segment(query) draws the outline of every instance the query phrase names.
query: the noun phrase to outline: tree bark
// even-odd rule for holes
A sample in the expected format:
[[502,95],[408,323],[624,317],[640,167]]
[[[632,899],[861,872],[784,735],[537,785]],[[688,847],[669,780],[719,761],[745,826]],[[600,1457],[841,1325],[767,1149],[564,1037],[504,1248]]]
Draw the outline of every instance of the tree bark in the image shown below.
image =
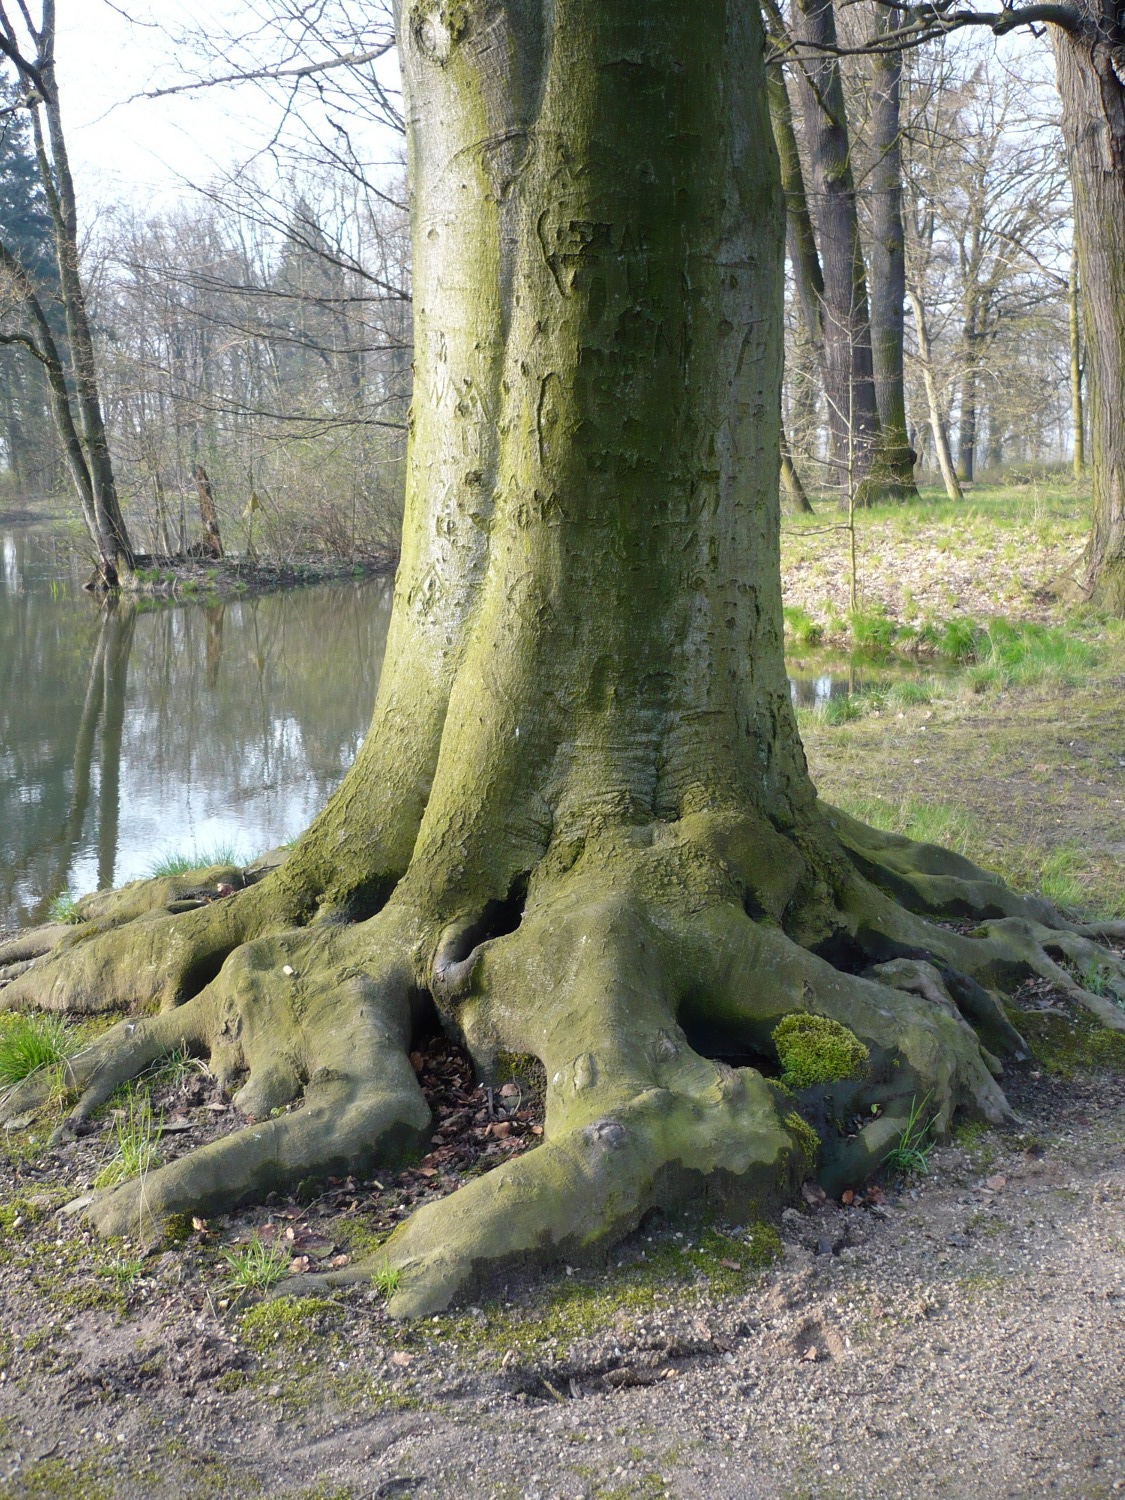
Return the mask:
[[874,379],[870,317],[865,267],[860,236],[849,132],[839,62],[832,52],[837,43],[832,0],[795,0],[796,36],[810,47],[798,65],[796,77],[807,151],[824,290],[821,321],[831,460],[836,484],[859,487],[856,498],[864,503],[885,493],[881,433]]
[[222,559],[223,553],[218,516],[212,483],[203,464],[197,464],[194,471],[194,476],[199,500],[201,520],[204,532],[204,543],[211,557],[217,560]]
[[787,439],[783,429],[781,436],[780,456],[781,464],[781,481],[788,509],[797,514],[812,514],[813,510],[803,483],[793,461]]
[[960,414],[959,418],[958,473],[960,480],[971,484],[974,480],[977,431],[977,394],[978,356],[977,309],[972,301],[966,311],[962,332]]
[[1083,477],[1085,466],[1083,395],[1082,391],[1083,371],[1082,351],[1080,331],[1080,308],[1077,255],[1072,255],[1068,284],[1068,318],[1072,425],[1073,437],[1072,468],[1075,479],[1079,481]]
[[1076,35],[1052,27],[1063,128],[1074,201],[1076,246],[1085,322],[1092,456],[1092,522],[1078,582],[1082,595],[1120,617],[1125,615],[1125,83],[1125,24],[1119,11],[1107,0],[1103,8],[1090,6],[1091,25]]
[[[878,833],[817,802],[798,737],[782,653],[778,478],[784,213],[767,112],[758,10],[732,0],[653,8],[649,0],[488,0],[455,6],[423,0],[398,16],[413,200],[416,377],[403,546],[390,634],[371,731],[341,788],[277,871],[237,894],[173,916],[187,889],[215,890],[215,870],[85,899],[82,929],[4,988],[4,1005],[141,1009],[71,1061],[74,1131],[118,1084],[173,1044],[204,1054],[251,1123],[140,1178],[98,1194],[87,1212],[101,1231],[146,1236],[172,1213],[209,1211],[318,1173],[356,1171],[424,1145],[430,1116],[408,1057],[413,1040],[438,1023],[463,1040],[486,1078],[503,1052],[534,1053],[547,1075],[544,1143],[416,1212],[354,1277],[395,1269],[394,1315],[433,1312],[518,1265],[596,1253],[646,1215],[704,1192],[743,1215],[774,1205],[813,1170],[835,1188],[878,1169],[919,1098],[941,1133],[959,1108],[998,1121],[1010,1114],[991,1071],[1023,1045],[990,990],[1014,974],[1048,972],[1109,1025],[1125,1026],[1113,1000],[1084,992],[1046,951],[1101,965],[1125,994],[1125,967],[1042,901],[1016,896],[961,858]],[[820,1038],[815,1084],[790,1072],[788,1035]],[[8,1118],[49,1085],[37,1078],[0,1101]],[[925,919],[953,912],[989,923],[968,936]]]
[[930,416],[930,426],[940,469],[948,498],[959,502],[963,497],[949,445],[948,432],[934,376],[932,351],[925,311],[920,297],[912,288],[908,288],[907,293],[914,319],[919,353]]
[[[904,345],[906,277],[905,238],[902,209],[903,177],[901,142],[901,51],[893,49],[872,54],[871,142],[874,159],[870,175],[871,213],[871,332],[875,391],[881,427],[881,462],[885,497],[918,499],[913,471],[916,458],[908,439],[904,376]],[[887,39],[893,34],[893,24],[880,6],[875,7],[877,39]]]
[[29,113],[39,174],[52,224],[61,303],[65,315],[70,378],[64,376],[61,355],[30,280],[17,266],[7,247],[0,246],[0,262],[14,277],[34,327],[31,346],[48,374],[52,412],[91,538],[97,550],[101,585],[112,590],[133,570],[133,549],[119,503],[98,387],[95,355],[81,278],[76,199],[62,124],[55,69],[55,0],[44,0],[39,28],[34,30],[29,12],[20,6],[34,43],[34,58],[23,56],[5,16],[4,51],[20,73]]

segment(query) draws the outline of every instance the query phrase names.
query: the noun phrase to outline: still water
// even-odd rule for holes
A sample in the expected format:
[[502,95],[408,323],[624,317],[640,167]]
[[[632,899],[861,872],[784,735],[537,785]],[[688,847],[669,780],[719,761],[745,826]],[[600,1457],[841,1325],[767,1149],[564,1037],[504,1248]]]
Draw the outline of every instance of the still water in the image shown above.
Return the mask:
[[295,836],[321,807],[353,759],[370,719],[389,622],[390,580],[344,581],[234,602],[137,609],[123,605],[106,614],[80,589],[80,573],[61,545],[40,529],[0,526],[0,927],[38,920],[53,897],[67,890],[77,894],[144,876],[161,855],[230,846],[246,859]]
[[[98,607],[80,588],[80,566],[49,530],[0,524],[0,928],[41,920],[54,896],[68,891],[75,895],[145,876],[165,854],[201,855],[224,847],[244,861],[297,835],[322,807],[352,761],[370,721],[392,604],[390,580],[343,581],[223,604]],[[794,703],[817,705],[863,686],[851,672],[793,676]]]

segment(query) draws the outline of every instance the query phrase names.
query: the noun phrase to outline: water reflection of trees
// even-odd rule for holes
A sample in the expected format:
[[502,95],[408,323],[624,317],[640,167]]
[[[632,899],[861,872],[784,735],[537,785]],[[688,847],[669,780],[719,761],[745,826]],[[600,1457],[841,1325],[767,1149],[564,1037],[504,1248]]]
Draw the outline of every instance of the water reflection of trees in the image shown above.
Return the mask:
[[0,595],[0,922],[39,918],[53,897],[73,883],[104,886],[138,873],[162,848],[191,846],[194,829],[230,824],[229,841],[259,848],[291,832],[327,797],[354,755],[370,716],[389,614],[390,586],[356,582],[220,604],[149,608],[120,605],[97,616],[85,599],[52,599],[36,591]]

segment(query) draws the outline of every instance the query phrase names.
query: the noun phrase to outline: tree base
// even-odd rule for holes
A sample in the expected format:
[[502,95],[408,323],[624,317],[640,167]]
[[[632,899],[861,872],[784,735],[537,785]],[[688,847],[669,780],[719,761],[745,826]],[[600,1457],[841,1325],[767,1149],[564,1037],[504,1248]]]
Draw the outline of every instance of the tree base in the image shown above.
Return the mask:
[[[913,1112],[941,1136],[957,1112],[999,1123],[1011,1114],[997,1081],[1002,1057],[1026,1053],[996,993],[1032,973],[1049,979],[1107,1026],[1125,1031],[1125,964],[1096,942],[1125,928],[1092,929],[1068,922],[1044,902],[1018,896],[958,855],[875,831],[823,806],[816,815],[822,843],[842,856],[810,882],[810,853],[753,820],[701,814],[670,824],[605,828],[575,856],[548,855],[531,875],[526,896],[445,930],[421,966],[427,923],[402,886],[380,911],[363,922],[327,917],[294,928],[279,872],[208,906],[170,912],[167,882],[147,882],[84,902],[81,928],[27,935],[0,952],[0,1003],[7,1007],[141,1006],[151,1013],[121,1021],[67,1065],[73,1107],[57,1134],[77,1133],[117,1086],[178,1046],[206,1059],[250,1124],[143,1177],[96,1194],[86,1213],[101,1233],[153,1241],[172,1215],[211,1213],[313,1176],[362,1171],[424,1150],[431,1119],[408,1056],[415,1038],[437,1021],[464,1041],[486,1079],[502,1053],[534,1053],[547,1069],[547,1108],[544,1144],[416,1212],[367,1263],[340,1273],[347,1280],[392,1269],[399,1275],[390,1310],[405,1317],[438,1311],[513,1267],[587,1257],[632,1230],[649,1210],[707,1196],[743,1213],[773,1210],[812,1175],[834,1191],[878,1173]],[[50,1082],[33,1076],[5,1096],[4,1119],[44,1106]],[[934,919],[980,922],[968,933]],[[1074,975],[1098,972],[1097,994]]]

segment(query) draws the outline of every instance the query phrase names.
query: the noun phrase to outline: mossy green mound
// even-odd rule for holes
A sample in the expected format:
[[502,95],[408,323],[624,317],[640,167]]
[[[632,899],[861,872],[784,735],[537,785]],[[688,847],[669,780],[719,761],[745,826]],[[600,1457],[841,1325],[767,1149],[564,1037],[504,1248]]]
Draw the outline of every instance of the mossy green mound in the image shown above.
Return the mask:
[[772,1035],[783,1071],[781,1082],[793,1089],[801,1089],[857,1076],[863,1073],[869,1060],[868,1050],[847,1027],[829,1018],[806,1014],[796,1014],[785,1017],[774,1029]]

